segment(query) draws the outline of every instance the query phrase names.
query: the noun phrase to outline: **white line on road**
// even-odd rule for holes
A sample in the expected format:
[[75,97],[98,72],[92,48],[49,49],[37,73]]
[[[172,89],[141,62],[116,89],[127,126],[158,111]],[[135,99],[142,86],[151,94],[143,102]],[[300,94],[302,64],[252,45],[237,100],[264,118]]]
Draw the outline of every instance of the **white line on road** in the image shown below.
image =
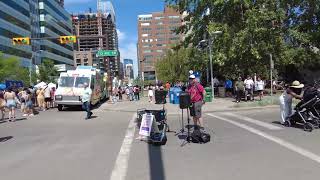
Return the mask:
[[246,121],[257,125],[271,130],[282,130],[283,128],[267,123],[257,120],[244,116],[238,114],[234,114],[229,112],[224,112],[226,113],[222,113],[225,115],[238,118],[238,119]]
[[272,136],[263,132],[253,128],[244,124],[239,123],[232,120],[221,117],[216,115],[210,114],[208,114],[208,115],[232,124],[239,127],[244,129],[250,132],[265,138],[286,148],[297,153],[314,161],[318,163],[320,163],[320,156],[317,155],[307,150],[295,145],[288,142],[277,137]]
[[135,129],[135,122],[136,114],[134,114],[130,122],[129,123],[127,131],[120,150],[117,157],[110,179],[111,180],[125,180],[127,172],[128,166],[128,164],[131,148],[134,137]]

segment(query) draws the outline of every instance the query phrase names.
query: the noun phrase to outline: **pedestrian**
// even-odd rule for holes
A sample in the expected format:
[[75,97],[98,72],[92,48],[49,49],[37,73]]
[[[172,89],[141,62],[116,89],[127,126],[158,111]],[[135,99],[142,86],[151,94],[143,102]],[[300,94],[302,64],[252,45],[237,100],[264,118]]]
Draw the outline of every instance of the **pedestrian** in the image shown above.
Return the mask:
[[153,89],[151,85],[151,83],[148,88],[148,92],[149,102],[151,102],[152,104],[153,100],[153,95],[154,97]]
[[260,76],[257,78],[256,85],[256,89],[258,93],[260,101],[261,101],[264,95],[264,90],[265,84],[263,80],[262,80]]
[[236,96],[236,102],[238,103],[240,102],[243,95],[245,89],[244,84],[244,82],[243,82],[241,77],[239,77],[235,84]]
[[169,91],[171,86],[171,84],[167,81],[165,85],[166,90]]
[[229,79],[228,78],[225,82],[225,85],[224,85],[226,89],[226,97],[232,97],[233,89],[233,82]]
[[130,100],[130,96],[129,87],[128,85],[125,90],[126,96],[127,96],[127,100]]
[[54,87],[52,87],[50,91],[51,104],[51,108],[55,108],[55,94],[56,88]]
[[204,98],[206,95],[206,93],[203,87],[197,80],[194,75],[190,75],[189,78],[189,85],[187,89],[187,91],[189,94],[191,98],[191,101],[192,105],[190,108],[190,114],[193,118],[194,124],[196,129],[204,130],[204,125],[202,117],[202,107],[205,102],[204,103]]
[[121,87],[120,88],[119,86],[118,91],[119,100],[122,101],[122,97],[123,91]]
[[133,101],[134,99],[134,94],[133,87],[131,86],[129,86],[129,97],[130,101]]
[[2,122],[3,121],[5,116],[5,112],[6,102],[4,98],[4,93],[3,89],[0,89],[0,104],[1,118]]
[[302,84],[298,81],[293,81],[293,83],[287,88],[285,90],[279,98],[280,102],[280,109],[281,119],[280,123],[283,124],[284,124],[286,120],[292,113],[292,102],[293,98],[300,99],[302,99],[301,91],[304,86],[304,84]]
[[27,116],[34,116],[33,106],[33,102],[32,100],[33,96],[32,92],[28,89],[26,90],[26,94],[27,94],[25,99],[26,103],[26,112]]
[[248,75],[244,82],[245,88],[245,101],[247,101],[247,97],[249,96],[250,100],[253,101],[254,99],[253,94],[254,82],[251,77],[251,76]]
[[84,90],[82,96],[82,101],[83,105],[82,106],[83,108],[87,113],[85,120],[86,120],[90,119],[93,113],[91,111],[91,99],[92,91],[89,87],[88,89],[88,83],[84,83]]
[[9,121],[12,122],[10,121],[15,121],[15,111],[17,107],[17,98],[15,92],[14,93],[11,87],[10,87],[6,93],[5,91],[4,98],[6,102],[6,105],[9,110]]
[[27,116],[26,109],[26,103],[27,91],[26,93],[27,88],[24,88],[23,90],[19,92],[18,96],[20,97],[21,107],[21,112],[23,113],[23,117]]
[[49,85],[48,87],[47,85],[44,89],[45,104],[45,107],[43,108],[48,109],[51,107],[51,93]]
[[134,98],[136,101],[140,100],[139,97],[139,87],[136,85],[134,88]]
[[45,92],[43,88],[39,88],[36,93],[37,95],[37,101],[40,112],[41,110],[44,111],[45,111],[45,98],[44,94]]

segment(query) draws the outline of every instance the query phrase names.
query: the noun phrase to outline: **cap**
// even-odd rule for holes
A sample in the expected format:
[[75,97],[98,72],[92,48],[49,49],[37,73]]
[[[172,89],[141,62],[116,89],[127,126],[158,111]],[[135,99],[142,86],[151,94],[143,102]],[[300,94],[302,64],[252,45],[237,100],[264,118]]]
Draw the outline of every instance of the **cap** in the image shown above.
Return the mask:
[[193,74],[189,76],[189,79],[195,79],[195,74],[194,76]]

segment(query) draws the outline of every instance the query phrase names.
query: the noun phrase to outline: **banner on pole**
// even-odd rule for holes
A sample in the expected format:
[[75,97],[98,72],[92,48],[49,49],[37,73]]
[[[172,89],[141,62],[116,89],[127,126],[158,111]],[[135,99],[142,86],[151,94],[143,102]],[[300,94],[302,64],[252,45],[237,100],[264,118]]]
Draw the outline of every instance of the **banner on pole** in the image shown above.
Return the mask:
[[143,115],[140,128],[139,135],[146,136],[148,136],[149,138],[151,131],[152,125],[154,117],[152,114],[143,114]]

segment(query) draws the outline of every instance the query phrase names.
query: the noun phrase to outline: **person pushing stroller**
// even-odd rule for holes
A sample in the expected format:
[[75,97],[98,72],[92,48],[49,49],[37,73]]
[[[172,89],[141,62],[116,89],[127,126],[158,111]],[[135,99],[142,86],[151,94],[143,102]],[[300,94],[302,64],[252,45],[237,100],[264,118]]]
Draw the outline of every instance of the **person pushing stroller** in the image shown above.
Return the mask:
[[287,88],[285,90],[279,98],[280,102],[280,109],[281,119],[280,123],[283,125],[288,117],[291,115],[292,115],[292,102],[293,98],[299,99],[301,100],[303,96],[301,95],[302,89],[304,86],[304,84],[302,84],[298,81],[293,81],[293,83]]

